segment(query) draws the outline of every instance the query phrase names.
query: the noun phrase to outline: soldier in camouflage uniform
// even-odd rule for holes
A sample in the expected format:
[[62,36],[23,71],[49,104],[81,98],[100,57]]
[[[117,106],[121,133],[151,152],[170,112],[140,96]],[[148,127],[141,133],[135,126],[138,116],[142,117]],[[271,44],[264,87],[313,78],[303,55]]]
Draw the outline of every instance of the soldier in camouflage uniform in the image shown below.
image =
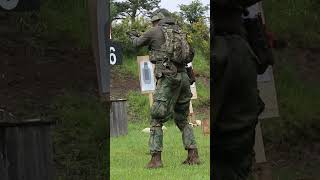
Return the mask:
[[150,161],[147,165],[147,168],[155,168],[162,167],[161,154],[163,147],[163,135],[162,126],[167,120],[173,117],[176,124],[182,133],[182,139],[185,149],[188,150],[188,158],[182,163],[187,164],[198,164],[200,163],[195,139],[192,128],[188,123],[187,118],[189,110],[189,106],[192,95],[190,88],[190,80],[186,72],[186,64],[177,64],[157,57],[164,57],[161,55],[163,46],[162,45],[166,42],[164,34],[160,26],[177,26],[174,20],[170,16],[170,12],[164,9],[159,9],[153,13],[152,19],[151,19],[153,26],[150,30],[146,32],[140,37],[131,36],[134,46],[137,47],[148,46],[150,51],[150,61],[155,64],[155,75],[157,79],[157,84],[154,96],[154,102],[151,109],[150,135],[149,144],[150,152],[152,156]]
[[215,67],[212,76],[213,86],[213,136],[212,140],[213,162],[212,166],[213,174],[215,180],[245,180],[248,178],[254,158],[253,148],[255,140],[255,129],[261,109],[259,102],[259,95],[257,89],[257,58],[246,39],[246,31],[243,25],[243,21],[242,16],[245,9],[261,0],[241,0],[237,1],[231,0],[214,0],[213,5],[214,21],[213,52],[211,52],[213,63],[211,67]]

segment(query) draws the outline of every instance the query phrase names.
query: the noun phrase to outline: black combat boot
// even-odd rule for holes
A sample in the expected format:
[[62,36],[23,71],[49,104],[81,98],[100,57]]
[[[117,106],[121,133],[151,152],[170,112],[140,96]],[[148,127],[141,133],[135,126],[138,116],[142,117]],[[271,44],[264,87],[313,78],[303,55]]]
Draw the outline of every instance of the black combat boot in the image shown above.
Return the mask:
[[186,164],[193,165],[198,164],[196,165],[200,164],[200,161],[197,149],[188,149],[188,156],[186,160],[182,162],[184,163],[182,164]]
[[161,159],[161,152],[155,152],[157,153],[153,153],[151,159],[147,165],[147,166],[145,167],[150,169],[163,167]]

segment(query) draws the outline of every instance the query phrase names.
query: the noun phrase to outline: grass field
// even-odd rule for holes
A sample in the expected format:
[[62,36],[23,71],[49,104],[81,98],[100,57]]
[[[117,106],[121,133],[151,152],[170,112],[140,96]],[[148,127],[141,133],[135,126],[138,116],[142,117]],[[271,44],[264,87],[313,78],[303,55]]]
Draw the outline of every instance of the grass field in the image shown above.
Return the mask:
[[182,165],[181,162],[187,157],[187,153],[183,148],[180,131],[171,121],[164,125],[168,128],[164,132],[164,147],[162,155],[162,159],[164,166],[163,168],[150,170],[145,168],[145,166],[150,159],[148,147],[148,142],[149,134],[141,132],[146,126],[136,123],[129,123],[128,131],[128,135],[111,139],[110,146],[110,174],[112,180],[137,180],[151,179],[156,180],[183,180],[187,179],[198,180],[205,180],[210,178],[210,141],[209,136],[205,136],[203,135],[200,127],[193,128],[194,130],[199,150],[199,155],[203,164],[194,166]]

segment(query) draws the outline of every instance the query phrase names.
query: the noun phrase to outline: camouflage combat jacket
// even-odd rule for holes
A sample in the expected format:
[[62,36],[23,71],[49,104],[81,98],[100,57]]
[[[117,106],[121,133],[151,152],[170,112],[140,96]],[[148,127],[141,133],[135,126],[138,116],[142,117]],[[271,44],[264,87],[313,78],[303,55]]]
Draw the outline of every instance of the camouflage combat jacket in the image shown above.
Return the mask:
[[[133,46],[136,47],[148,46],[149,52],[149,56],[151,57],[158,56],[156,55],[163,52],[162,46],[165,42],[165,37],[161,29],[161,25],[164,24],[176,25],[175,21],[172,19],[168,18],[160,21],[158,26],[153,27],[139,37],[135,38],[133,41]],[[155,69],[155,73],[156,77],[158,77],[162,76],[161,74],[173,75],[177,73],[177,72],[181,72],[185,71],[185,65],[175,64],[170,62],[164,65],[168,67],[164,67],[163,62],[162,60],[152,61],[152,58],[150,58],[151,62],[156,65]]]

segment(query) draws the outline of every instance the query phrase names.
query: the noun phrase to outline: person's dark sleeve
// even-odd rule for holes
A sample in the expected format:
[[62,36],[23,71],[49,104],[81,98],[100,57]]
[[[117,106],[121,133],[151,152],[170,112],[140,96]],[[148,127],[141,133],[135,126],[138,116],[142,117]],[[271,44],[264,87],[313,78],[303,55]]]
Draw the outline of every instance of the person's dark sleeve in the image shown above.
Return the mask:
[[143,34],[142,36],[138,37],[137,36],[134,40],[133,38],[133,46],[136,47],[140,47],[145,46],[149,44],[154,34],[154,28],[151,29]]
[[258,2],[263,1],[261,0],[213,0],[213,6],[216,6],[214,5],[221,7],[231,7],[237,5],[241,5],[241,6],[246,8],[257,3]]

